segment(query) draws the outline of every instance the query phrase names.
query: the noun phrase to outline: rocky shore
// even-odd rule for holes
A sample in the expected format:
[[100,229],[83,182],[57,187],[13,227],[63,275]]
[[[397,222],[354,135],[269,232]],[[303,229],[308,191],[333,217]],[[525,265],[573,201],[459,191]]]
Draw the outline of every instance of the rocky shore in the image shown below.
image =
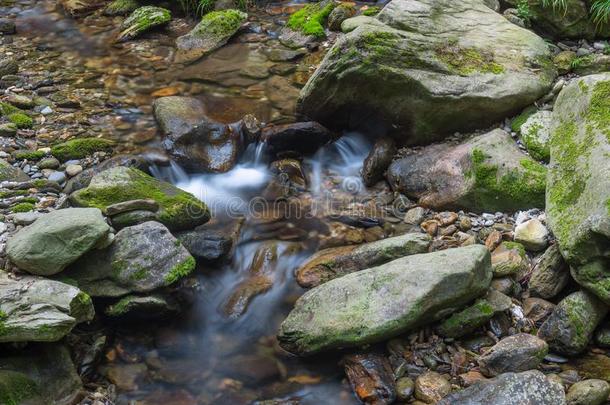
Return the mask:
[[606,404],[610,396],[610,58],[608,18],[600,20],[593,1],[570,0],[560,7],[532,0],[393,0],[386,2],[255,3],[236,1],[171,2],[130,0],[0,0],[0,405],[229,404],[285,405],[334,404]]

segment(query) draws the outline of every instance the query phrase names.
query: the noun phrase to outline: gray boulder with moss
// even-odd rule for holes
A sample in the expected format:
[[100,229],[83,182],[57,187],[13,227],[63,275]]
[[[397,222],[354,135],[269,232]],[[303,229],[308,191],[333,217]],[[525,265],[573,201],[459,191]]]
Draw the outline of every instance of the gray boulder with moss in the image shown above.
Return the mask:
[[197,25],[187,34],[176,39],[177,50],[175,60],[177,63],[188,63],[193,62],[208,54],[224,45],[240,28],[247,19],[247,14],[241,11],[233,9],[216,11],[206,14]]
[[96,250],[84,256],[63,273],[62,277],[73,280],[84,291],[94,297],[118,297],[132,293],[149,293],[158,289],[172,285],[190,274],[195,269],[195,260],[181,244],[177,239],[173,237],[167,228],[160,223],[151,221],[138,225],[125,228],[117,233],[111,245],[103,250]]
[[528,117],[524,124],[520,127],[519,131],[521,135],[522,142],[532,157],[538,160],[548,162],[550,158],[550,127],[552,119],[552,111],[539,111]]
[[170,11],[164,8],[152,6],[145,6],[136,9],[125,19],[121,25],[117,40],[118,41],[125,41],[133,39],[154,28],[168,24],[171,20],[172,16]]
[[350,273],[382,264],[405,256],[427,252],[432,239],[426,234],[412,233],[365,244],[339,247],[321,250],[315,254],[295,271],[298,284],[305,288],[315,287],[330,280]]
[[362,24],[336,42],[301,92],[297,108],[302,115],[333,128],[351,128],[394,136],[407,144],[423,144],[438,140],[456,131],[465,131],[485,127],[517,112],[547,93],[556,75],[547,43],[535,34],[513,24],[486,6],[482,0],[393,0],[375,17],[376,23],[369,23],[370,19],[359,19]]
[[[536,28],[555,37],[560,39],[567,38],[579,39],[586,38],[590,39],[595,37],[606,38],[610,37],[610,25],[608,21],[600,24],[596,22],[590,11],[592,4],[597,0],[563,0],[560,2],[555,0],[546,2],[539,0],[527,0],[531,17],[531,21]],[[516,6],[520,0],[505,0],[510,4]]]
[[97,243],[106,239],[110,230],[100,210],[96,208],[68,208],[50,212],[41,216],[32,224],[22,229],[8,239],[6,249],[9,259],[22,270],[39,275],[52,275],[60,272],[84,254],[95,247]]
[[5,272],[0,272],[0,342],[18,342],[41,341],[45,342],[56,341],[62,338],[72,330],[77,323],[93,320],[94,311],[91,299],[88,295],[76,287],[60,282],[37,277],[27,276],[16,279],[10,278]]
[[134,200],[150,199],[156,201],[160,208],[156,214],[157,220],[165,225],[171,230],[181,230],[190,229],[209,221],[210,215],[206,205],[191,194],[181,190],[169,183],[158,180],[135,168],[123,167],[114,167],[97,174],[92,178],[87,188],[76,191],[70,197],[71,202],[76,206],[87,207],[95,207],[105,211],[108,206],[122,202]]
[[610,305],[610,118],[610,73],[582,77],[573,81],[561,91],[555,105],[551,130],[551,157],[546,198],[547,222],[557,239],[563,256],[570,266],[574,279],[581,285],[594,293]]
[[16,350],[7,347],[3,348],[2,359],[0,363],[0,405],[65,405],[78,403],[82,396],[82,384],[67,347],[59,343],[50,344],[31,344],[22,350]]
[[546,321],[543,323],[538,332],[538,336],[547,342],[551,350],[558,353],[571,356],[577,355],[585,350],[596,328],[606,315],[609,310],[606,305],[592,294],[585,291],[579,291],[569,295],[560,302]]
[[359,346],[382,341],[414,329],[422,324],[432,322],[452,312],[484,293],[490,285],[492,275],[489,251],[480,245],[404,257],[376,267],[349,274],[327,282],[307,292],[297,300],[295,307],[281,325],[278,337],[281,346],[292,353],[307,355],[331,349]]
[[431,145],[422,149],[414,150],[392,163],[387,171],[387,179],[393,189],[419,200],[420,205],[436,209],[455,208],[481,212],[500,211],[514,211],[536,207],[543,208],[545,199],[546,168],[519,150],[509,134],[501,129],[497,129],[488,133],[470,138],[460,143],[444,143]]
[[477,359],[478,364],[482,373],[490,378],[506,372],[521,372],[537,368],[544,358],[548,353],[548,344],[538,337],[525,333],[521,333],[504,338],[499,342]]

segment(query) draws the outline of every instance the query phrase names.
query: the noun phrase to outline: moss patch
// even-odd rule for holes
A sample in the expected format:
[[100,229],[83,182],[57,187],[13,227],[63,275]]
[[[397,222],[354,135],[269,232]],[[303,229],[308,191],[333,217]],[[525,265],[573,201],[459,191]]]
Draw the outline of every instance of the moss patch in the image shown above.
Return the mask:
[[183,262],[178,264],[165,276],[165,280],[168,285],[172,284],[189,275],[195,268],[196,264],[195,260],[192,256]]
[[456,338],[470,333],[484,324],[494,316],[494,309],[490,303],[483,299],[479,300],[473,305],[460,312],[456,313],[441,323],[438,329],[440,334],[444,336]]
[[26,113],[18,108],[4,102],[0,102],[0,115],[5,117],[19,128],[22,129],[32,128],[34,123],[33,119]]
[[511,129],[513,132],[520,133],[521,127],[528,119],[531,116],[537,112],[537,109],[534,107],[528,107],[519,115],[512,120],[511,125]]
[[113,0],[104,10],[104,14],[109,15],[125,15],[130,13],[137,9],[139,5],[136,0]]
[[319,38],[323,38],[326,36],[324,28],[328,17],[336,5],[330,2],[325,5],[319,3],[309,4],[305,6],[291,15],[286,25],[293,30],[301,32],[306,35],[310,35]]
[[216,11],[206,14],[194,30],[193,35],[212,35],[221,37],[234,35],[232,34],[237,31],[247,18],[247,15],[239,10],[230,9],[228,10]]
[[550,157],[550,144],[545,144],[539,141],[539,131],[543,129],[542,125],[536,123],[528,127],[530,128],[522,134],[522,140],[528,151],[533,158],[547,162],[549,161]]
[[369,16],[375,16],[381,11],[381,7],[373,6],[368,8],[362,12],[362,15]]
[[543,208],[545,204],[546,178],[547,169],[543,165],[528,159],[521,159],[519,168],[510,169],[500,176],[499,166],[487,162],[487,156],[480,149],[474,149],[472,153],[472,171],[466,176],[474,176],[475,185],[474,192],[475,207],[486,210],[492,209],[512,211],[517,207],[534,207]]
[[27,202],[21,202],[11,207],[11,212],[16,213],[21,213],[33,211],[35,207],[33,203]]
[[0,370],[0,404],[5,405],[19,405],[24,401],[39,395],[39,390],[35,382],[24,374],[17,372],[5,370]]
[[485,73],[500,74],[505,71],[504,67],[500,64],[494,61],[493,52],[485,52],[472,48],[464,48],[457,45],[457,42],[450,42],[450,43],[437,47],[435,51],[437,58],[446,65],[451,73],[466,76],[476,73]]
[[12,154],[15,159],[20,160],[39,160],[41,159],[45,156],[45,152],[41,151],[21,150],[17,151],[16,151]]
[[56,145],[51,148],[51,154],[61,161],[65,161],[73,159],[80,159],[93,154],[93,153],[102,151],[111,153],[114,142],[105,139],[97,138],[82,138],[80,139],[75,139]]
[[596,128],[604,133],[610,143],[610,81],[603,81],[595,84],[592,93],[588,112],[586,117],[587,121],[591,122]]

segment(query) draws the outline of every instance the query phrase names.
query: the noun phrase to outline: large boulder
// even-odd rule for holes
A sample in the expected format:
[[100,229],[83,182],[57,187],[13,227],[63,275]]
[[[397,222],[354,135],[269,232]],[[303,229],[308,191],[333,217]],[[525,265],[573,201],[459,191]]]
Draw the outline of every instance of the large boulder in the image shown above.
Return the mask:
[[534,370],[518,373],[506,373],[492,379],[479,381],[464,390],[453,393],[442,399],[437,405],[502,405],[525,404],[548,405],[562,405],[566,403],[564,390],[561,384],[547,378],[542,372]]
[[360,270],[380,265],[405,256],[427,252],[430,244],[430,238],[427,234],[407,233],[407,234],[383,240],[360,245],[346,246],[321,250],[315,254],[296,270],[297,283],[306,288],[315,287],[329,280]]
[[21,269],[30,273],[40,275],[52,275],[58,273],[106,238],[110,229],[103,217],[100,210],[96,208],[68,208],[51,212],[40,217],[32,224],[20,230],[8,240],[6,250],[11,261]]
[[8,348],[3,348],[2,357],[0,361],[0,405],[66,405],[77,403],[82,396],[82,384],[67,347],[62,344],[56,343],[54,344],[29,344],[25,350],[16,350]]
[[547,221],[558,241],[561,252],[571,268],[573,277],[577,282],[597,295],[610,305],[610,158],[610,72],[585,77],[575,80],[566,86],[559,95],[555,105],[551,130],[551,159],[546,197]]
[[94,311],[90,297],[76,287],[60,282],[37,277],[28,276],[17,279],[9,278],[6,273],[0,271],[0,342],[57,341],[69,333],[76,324],[86,321],[90,321],[94,315]]
[[224,124],[213,121],[206,116],[206,109],[202,102],[192,97],[170,96],[156,99],[153,106],[155,117],[165,136],[162,145],[173,159],[188,171],[225,172],[231,169],[236,163],[241,146],[240,123]]
[[178,37],[176,41],[177,49],[175,61],[179,63],[189,63],[195,61],[226,44],[229,39],[236,33],[247,19],[247,14],[239,10],[229,9],[230,10],[214,11],[209,13],[204,16],[194,29],[185,35]]
[[125,228],[117,233],[112,244],[104,250],[97,250],[83,257],[68,269],[62,276],[75,280],[79,287],[94,297],[117,297],[132,293],[149,293],[160,288],[167,287],[189,275],[195,269],[195,260],[181,244],[178,240],[174,238],[166,227],[159,223],[150,221],[139,225]]
[[547,168],[521,152],[508,133],[498,128],[488,133],[471,138],[458,144],[448,143],[435,144],[412,152],[392,163],[387,172],[387,179],[393,189],[419,200],[420,205],[436,209],[450,208],[463,209],[474,211],[515,211],[523,209],[544,207]]
[[73,204],[82,207],[96,207],[104,211],[109,206],[122,202],[134,200],[151,199],[157,202],[160,208],[156,215],[157,219],[171,230],[183,230],[193,228],[208,221],[210,216],[207,206],[191,194],[181,190],[169,183],[158,180],[134,168],[122,167],[114,167],[95,175],[87,188],[76,191],[69,197]]
[[[603,38],[608,38],[610,35],[610,24],[606,21],[602,23],[596,22],[590,12],[591,6],[595,1],[590,0],[563,0],[560,2],[553,1],[527,0],[532,22],[536,29],[538,29],[559,39],[566,38],[580,39],[587,38],[591,39],[596,37]],[[519,4],[520,0],[505,0],[510,4],[514,6]]]
[[483,0],[392,0],[375,18],[358,20],[362,24],[337,41],[302,91],[298,104],[299,113],[332,128],[354,128],[377,134],[385,132],[408,144],[425,144],[440,139],[453,132],[483,128],[516,112],[540,98],[549,90],[556,73],[552,64],[549,47],[536,34],[512,24],[485,5]]
[[490,284],[492,276],[489,251],[480,245],[404,257],[379,266],[347,275],[323,284],[307,292],[296,302],[295,307],[281,326],[278,335],[280,345],[288,351],[302,355],[307,355],[330,349],[363,345],[380,341],[398,335],[424,323],[431,322],[453,311],[484,293]]

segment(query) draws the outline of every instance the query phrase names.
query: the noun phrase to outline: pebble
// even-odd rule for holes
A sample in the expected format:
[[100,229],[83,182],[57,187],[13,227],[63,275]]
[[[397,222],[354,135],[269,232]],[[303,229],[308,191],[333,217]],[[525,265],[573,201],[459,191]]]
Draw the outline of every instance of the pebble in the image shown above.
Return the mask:
[[77,164],[71,164],[67,165],[65,170],[66,174],[70,177],[73,177],[79,174],[83,171],[83,167]]
[[61,184],[62,183],[66,180],[66,176],[64,172],[59,171],[55,171],[48,176],[48,180],[53,181],[54,181]]
[[418,225],[423,221],[425,214],[425,209],[421,207],[416,207],[409,210],[408,210],[404,217],[403,221],[406,223],[414,225]]
[[545,249],[548,243],[548,239],[549,233],[547,228],[537,219],[532,219],[518,225],[515,229],[514,237],[515,241],[521,243],[527,250],[537,252]]
[[429,371],[416,378],[415,385],[415,397],[418,399],[427,403],[434,403],[439,401],[451,392],[451,385],[448,380],[437,372]]
[[54,112],[53,111],[49,106],[46,106],[39,112],[43,115],[48,115]]

